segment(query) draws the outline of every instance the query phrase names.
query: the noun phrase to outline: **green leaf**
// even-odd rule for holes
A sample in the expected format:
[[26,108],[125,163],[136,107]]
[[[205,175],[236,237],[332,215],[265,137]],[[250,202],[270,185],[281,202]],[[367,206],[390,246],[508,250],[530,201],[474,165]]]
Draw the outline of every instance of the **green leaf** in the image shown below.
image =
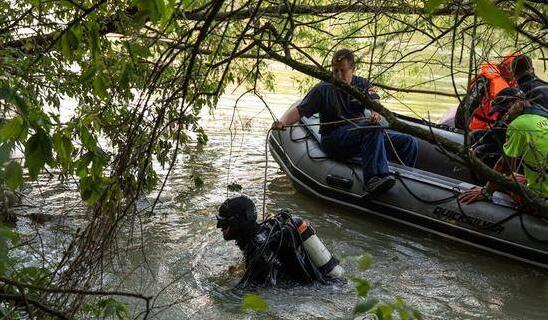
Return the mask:
[[87,204],[92,205],[96,203],[102,196],[105,192],[108,186],[105,179],[100,177],[90,176],[84,176],[80,181],[80,193],[82,198]]
[[6,166],[5,171],[5,179],[6,184],[10,189],[14,190],[21,186],[23,183],[23,173],[21,165],[16,161],[12,161]]
[[10,140],[18,140],[23,134],[26,130],[22,117],[17,116],[4,124],[0,130],[0,139],[5,140],[3,141]]
[[83,71],[80,77],[80,82],[85,83],[89,81],[95,76],[96,72],[96,68],[95,66],[91,66],[89,67]]
[[74,56],[74,51],[78,49],[79,44],[79,40],[78,37],[72,28],[69,28],[69,29],[65,31],[60,40],[61,51],[62,53],[67,59],[72,60]]
[[133,59],[140,57],[141,58],[146,58],[150,56],[151,56],[150,47],[149,47],[134,43],[124,42],[126,43],[124,43],[128,51],[128,52]]
[[86,126],[82,125],[81,125],[79,129],[79,135],[83,146],[89,151],[95,152],[97,148],[97,141],[87,128]]
[[19,108],[20,114],[24,117],[27,115],[28,111],[28,106],[25,100],[17,94],[17,92],[11,88],[6,86],[5,86],[0,89],[0,99],[10,102],[14,104]]
[[97,318],[120,319],[129,319],[129,315],[127,310],[127,306],[113,298],[108,298],[98,301],[95,306],[89,304],[86,309],[91,310]]
[[134,0],[134,2],[140,10],[146,14],[150,20],[150,21],[154,22],[158,21],[158,17],[159,13],[157,12],[156,5],[156,1],[154,0]]
[[60,132],[56,132],[53,136],[53,143],[54,149],[57,155],[57,158],[60,164],[63,169],[68,170],[72,161],[72,153],[74,149],[70,138]]
[[203,179],[199,176],[198,175],[194,175],[193,177],[193,181],[196,188],[199,188],[203,187],[204,183]]
[[489,0],[475,0],[476,4],[476,12],[486,23],[496,27],[498,27],[509,32],[513,31],[513,25],[511,21],[504,11],[494,4]]
[[[165,4],[164,5],[165,9],[163,12],[163,16],[161,20],[161,23],[164,24],[168,22],[172,16],[173,12],[177,5],[176,6],[175,0],[168,0],[169,3]],[[175,23],[171,23],[169,27],[168,26],[168,31],[171,27],[171,30],[175,25]]]
[[76,161],[76,173],[79,177],[83,178],[84,177],[88,174],[88,166],[92,161],[94,157],[95,156],[93,152],[89,151],[88,152],[84,154],[81,158]]
[[47,114],[42,111],[41,109],[37,108],[30,108],[28,114],[27,119],[29,123],[29,125],[33,128],[42,130],[51,127],[51,122]]
[[525,0],[517,0],[515,6],[514,5],[514,10],[513,15],[515,19],[519,18],[523,10],[524,6]]
[[250,310],[258,312],[264,312],[268,310],[268,305],[266,301],[260,296],[256,294],[246,294],[243,299],[242,305],[242,309],[245,311],[246,310]]
[[106,84],[105,80],[102,75],[99,74],[94,78],[93,83],[93,88],[96,95],[105,100],[109,97],[108,93],[106,89]]
[[158,14],[158,15],[157,19],[159,20],[166,15],[166,4],[165,6],[164,0],[153,0],[155,6],[155,10]]
[[9,258],[8,254],[9,252],[10,246],[17,244],[19,240],[19,235],[7,228],[0,226],[0,276],[3,276],[5,272],[8,267],[12,262]]
[[370,285],[368,281],[364,279],[358,278],[353,278],[352,280],[354,283],[357,290],[357,292],[358,296],[362,297],[366,297],[368,294],[370,287]]
[[198,144],[202,145],[206,145],[208,141],[208,137],[203,128],[199,128],[197,131],[197,138]]
[[443,4],[448,0],[427,0],[425,4],[424,9],[430,14],[431,14]]
[[155,22],[156,22],[161,19],[162,15],[162,7],[163,5],[165,9],[165,5],[163,4],[163,0],[135,0],[134,2],[136,3],[137,7],[149,17],[150,21]]
[[[19,282],[36,286],[43,287],[48,286],[49,282],[50,271],[45,268],[37,267],[25,267],[17,269],[15,275],[14,273],[14,278]],[[37,292],[30,291],[29,293],[32,295],[40,294]]]
[[119,85],[121,89],[128,90],[129,88],[130,76],[133,72],[133,68],[131,63],[127,62],[124,66],[121,73],[119,81]]
[[227,186],[228,190],[234,192],[238,192],[242,190],[242,186],[239,184],[235,182],[232,183]]
[[95,153],[94,154],[92,166],[91,171],[92,175],[97,176],[101,176],[106,165],[109,160],[109,155],[100,148],[97,148]]
[[25,165],[29,171],[30,176],[35,179],[43,168],[45,164],[51,162],[52,158],[52,142],[48,134],[40,129],[27,140],[25,147]]
[[9,160],[10,158],[11,153],[13,149],[14,145],[13,143],[1,143],[0,146],[0,165]]
[[99,58],[101,50],[100,39],[98,29],[98,27],[96,23],[91,23],[87,25],[89,30],[88,34],[89,44],[93,60],[95,60]]
[[378,304],[379,301],[376,299],[370,299],[364,302],[361,302],[355,306],[354,310],[354,314],[356,314],[365,313],[369,311]]
[[393,309],[391,306],[387,305],[382,305],[378,307],[376,312],[375,313],[380,320],[391,320],[393,319],[392,315]]
[[360,257],[358,261],[358,268],[362,271],[369,269],[372,266],[373,262],[373,258],[371,255],[365,254]]

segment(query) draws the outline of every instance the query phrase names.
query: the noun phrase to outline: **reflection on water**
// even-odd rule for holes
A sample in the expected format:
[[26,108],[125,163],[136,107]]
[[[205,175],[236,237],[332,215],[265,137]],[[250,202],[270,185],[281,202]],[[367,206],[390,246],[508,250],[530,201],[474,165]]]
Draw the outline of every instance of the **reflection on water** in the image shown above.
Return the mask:
[[[265,134],[271,120],[259,99],[249,96],[240,101],[233,128],[228,129],[236,96],[225,96],[213,116],[204,115],[203,124],[207,129],[210,141],[202,150],[187,150],[172,173],[154,216],[144,221],[143,232],[134,231],[135,239],[142,239],[144,258],[139,243],[118,258],[112,272],[105,279],[105,285],[119,289],[130,290],[156,295],[153,315],[159,319],[249,319],[239,308],[243,293],[232,289],[241,274],[241,269],[233,273],[228,272],[228,266],[242,266],[240,251],[233,244],[224,242],[212,218],[218,206],[226,197],[228,183],[236,182],[255,200],[261,212],[265,156],[264,152]],[[374,286],[371,294],[384,300],[399,296],[423,313],[426,319],[545,319],[548,309],[547,272],[407,227],[398,225],[324,203],[296,191],[270,157],[268,170],[266,200],[268,212],[289,207],[313,223],[323,241],[340,260],[349,277],[362,276],[370,279]],[[254,315],[251,319],[330,319],[350,316],[356,299],[352,283],[323,286],[301,286],[289,289],[272,288],[257,290],[270,304],[266,315]],[[79,202],[76,194],[52,186],[51,181],[42,181],[38,187],[25,191],[32,197],[50,204],[25,209],[26,213],[36,210],[58,217],[40,228],[46,236],[46,245],[63,248],[59,235],[72,232],[86,210],[67,210]],[[266,96],[270,108],[279,116],[295,98],[294,96]],[[366,272],[358,271],[355,258],[366,251],[375,257],[375,265]],[[23,218],[19,228],[29,231],[33,225]],[[198,175],[205,183],[197,188],[192,181]],[[154,198],[152,194],[149,200],[143,200],[140,205],[145,208]]]

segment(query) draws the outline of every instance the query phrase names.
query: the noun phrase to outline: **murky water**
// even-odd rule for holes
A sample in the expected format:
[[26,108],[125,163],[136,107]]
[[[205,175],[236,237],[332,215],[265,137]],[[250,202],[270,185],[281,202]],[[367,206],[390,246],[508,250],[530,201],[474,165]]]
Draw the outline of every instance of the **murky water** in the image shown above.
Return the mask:
[[[298,286],[290,289],[272,288],[257,291],[268,301],[269,311],[265,314],[244,314],[240,308],[242,293],[231,289],[242,273],[228,273],[229,265],[242,266],[240,251],[231,243],[224,242],[212,219],[219,205],[227,196],[227,184],[235,182],[241,185],[244,193],[252,197],[261,211],[265,158],[265,134],[271,122],[268,112],[255,96],[245,97],[239,102],[233,127],[229,128],[237,95],[226,95],[212,117],[205,114],[203,122],[209,135],[210,143],[201,150],[187,150],[170,177],[154,216],[143,222],[143,233],[136,232],[134,237],[142,240],[142,247],[137,243],[134,249],[121,254],[113,271],[106,276],[104,281],[108,286],[156,295],[153,314],[157,319],[319,319],[352,318],[352,310],[357,299],[352,284]],[[312,222],[322,240],[341,261],[349,278],[356,276],[368,278],[374,286],[371,295],[384,300],[399,296],[423,313],[426,319],[546,319],[548,311],[548,272],[413,229],[324,203],[297,192],[275,162],[269,157],[266,198],[268,213],[287,207]],[[52,181],[44,178],[40,186],[25,191],[34,203],[34,207],[21,208],[27,215],[35,211],[53,215],[52,220],[42,225],[31,224],[29,218],[21,218],[19,229],[40,228],[48,245],[62,251],[63,243],[56,235],[71,232],[81,219],[82,211],[71,209],[78,201],[77,195],[53,185]],[[279,116],[297,97],[289,95],[266,95],[269,107]],[[367,252],[375,258],[375,265],[363,273],[357,269],[356,257]],[[204,182],[203,186],[195,187],[192,177],[200,177]],[[439,116],[445,111],[440,107],[432,112]]]

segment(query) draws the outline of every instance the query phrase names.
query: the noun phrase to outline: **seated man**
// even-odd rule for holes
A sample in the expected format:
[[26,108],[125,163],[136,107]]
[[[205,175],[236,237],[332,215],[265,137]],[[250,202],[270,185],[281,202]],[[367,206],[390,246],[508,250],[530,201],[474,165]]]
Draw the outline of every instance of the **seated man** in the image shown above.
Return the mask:
[[[281,118],[272,125],[273,129],[281,129],[285,126],[295,123],[303,116],[310,117],[315,113],[319,113],[320,119],[321,148],[327,155],[336,159],[343,160],[359,155],[363,166],[364,190],[370,193],[386,191],[394,185],[396,179],[389,175],[388,160],[396,160],[398,156],[407,166],[414,166],[417,155],[417,142],[415,138],[408,135],[386,131],[382,127],[352,130],[357,124],[350,121],[344,123],[328,124],[330,122],[353,119],[368,116],[368,120],[362,120],[357,123],[358,126],[374,126],[379,124],[382,118],[379,114],[366,108],[354,98],[331,83],[321,82],[313,87],[299,104],[288,109]],[[372,89],[368,81],[361,77],[353,75],[355,68],[355,62],[353,53],[345,48],[336,52],[332,59],[332,72],[334,77],[348,84],[356,87],[372,99],[380,98]],[[394,154],[393,149],[397,151],[398,155]]]
[[[523,160],[525,177],[528,187],[532,190],[537,192],[541,197],[548,198],[548,113],[540,106],[533,104],[523,98],[512,100],[504,120],[508,124],[506,142],[503,149],[504,154],[496,163],[494,169],[504,174],[510,175],[515,171],[520,158]],[[484,188],[475,187],[461,194],[458,198],[464,203],[470,203],[481,200],[489,199],[490,195],[496,190],[496,186],[489,181]]]
[[282,279],[302,283],[310,283],[315,281],[324,282],[332,278],[338,278],[342,276],[343,271],[338,262],[325,248],[317,238],[314,231],[306,222],[299,218],[291,215],[286,211],[282,211],[274,217],[266,220],[260,224],[256,222],[257,217],[256,208],[252,200],[245,196],[240,196],[226,200],[220,207],[217,219],[217,228],[221,229],[225,240],[235,240],[237,245],[243,252],[245,259],[245,273],[238,286],[244,288],[250,285],[277,285]]

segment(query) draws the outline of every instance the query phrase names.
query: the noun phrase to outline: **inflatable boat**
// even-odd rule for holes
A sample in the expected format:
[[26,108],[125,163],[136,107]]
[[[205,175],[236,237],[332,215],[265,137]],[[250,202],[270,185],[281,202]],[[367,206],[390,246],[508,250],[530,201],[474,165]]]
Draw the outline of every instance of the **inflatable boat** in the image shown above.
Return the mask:
[[[356,161],[351,159],[347,162],[340,162],[329,158],[320,150],[319,117],[301,118],[301,126],[292,127],[282,131],[272,131],[268,139],[269,148],[273,157],[291,180],[297,189],[318,198],[364,213],[379,216],[390,221],[395,221],[498,254],[548,269],[548,222],[544,219],[521,212],[510,199],[502,193],[495,193],[492,202],[481,201],[468,205],[460,203],[457,198],[460,193],[474,186],[474,181],[468,169],[456,162],[452,162],[437,148],[428,142],[420,140],[417,166],[413,168],[390,162],[390,171],[396,178],[396,185],[386,193],[371,195],[364,192],[361,165]],[[463,143],[462,133],[446,125],[427,124],[419,120],[398,115],[400,120],[412,125],[425,128],[456,142]]]

